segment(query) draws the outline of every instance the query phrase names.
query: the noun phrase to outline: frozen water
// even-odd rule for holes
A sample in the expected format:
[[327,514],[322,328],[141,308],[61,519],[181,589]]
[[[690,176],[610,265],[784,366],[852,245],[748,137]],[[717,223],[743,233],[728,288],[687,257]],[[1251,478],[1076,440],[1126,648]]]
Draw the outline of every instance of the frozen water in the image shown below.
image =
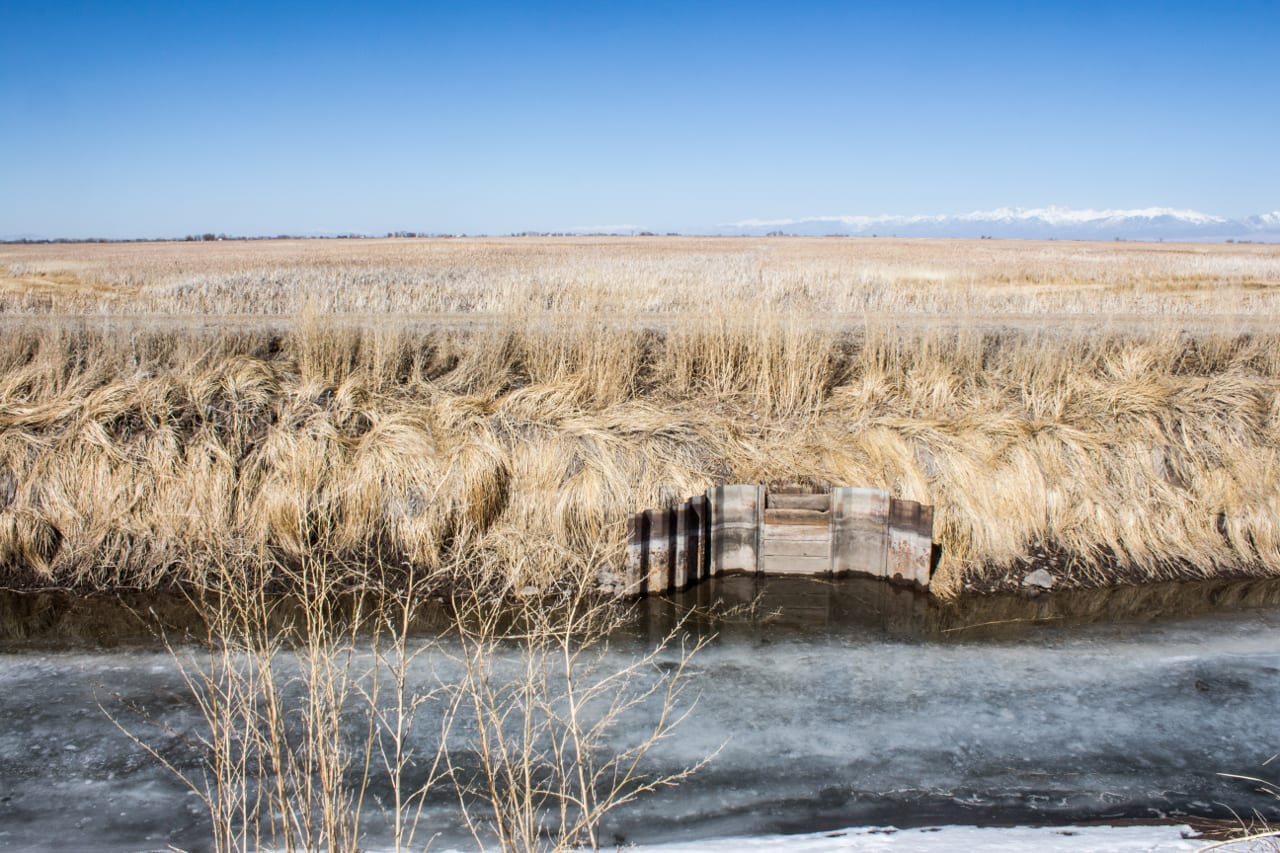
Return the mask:
[[1221,771],[1267,776],[1262,763],[1280,747],[1280,618],[1273,615],[1206,619],[1176,625],[1096,627],[1041,633],[1014,642],[948,645],[888,641],[854,642],[835,636],[737,642],[712,647],[698,661],[702,701],[677,742],[662,746],[663,757],[673,766],[682,758],[722,747],[713,765],[674,791],[645,801],[619,821],[616,832],[673,839],[693,828],[718,834],[790,832],[864,824],[1063,822],[1075,819],[1160,818],[1188,814],[1227,816],[1225,805],[1277,815],[1276,801],[1252,795],[1247,784],[1215,775]]
[[[801,632],[759,620],[739,629],[728,626],[694,661],[697,707],[676,736],[652,752],[652,769],[673,771],[719,750],[713,762],[680,786],[638,801],[609,819],[604,840],[653,844],[719,837],[832,831],[851,826],[1011,825],[1231,816],[1232,810],[1280,819],[1276,801],[1219,772],[1275,778],[1277,765],[1262,766],[1280,747],[1280,612],[1265,611],[1172,622],[1047,628],[1003,641],[948,643],[896,638],[860,625]],[[112,716],[184,769],[199,769],[185,737],[199,721],[185,686],[167,651],[134,649],[109,651],[21,652],[0,657],[0,849],[132,852],[175,845],[198,851],[207,833],[207,820],[197,799],[114,726]],[[466,840],[447,796],[427,809],[439,847],[459,846]],[[614,642],[609,653],[623,661],[645,642],[635,638]],[[418,677],[445,665],[425,656]],[[367,821],[375,847],[381,823],[375,814]],[[886,848],[849,846],[799,846],[801,850]],[[1115,847],[1119,850],[1179,850],[1183,847]]]

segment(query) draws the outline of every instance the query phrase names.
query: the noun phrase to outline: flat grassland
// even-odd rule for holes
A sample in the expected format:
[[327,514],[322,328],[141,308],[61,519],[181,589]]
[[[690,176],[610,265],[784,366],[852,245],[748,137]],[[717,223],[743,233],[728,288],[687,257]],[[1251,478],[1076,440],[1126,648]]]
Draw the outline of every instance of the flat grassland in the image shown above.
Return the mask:
[[10,586],[149,587],[200,583],[210,564],[260,566],[322,550],[344,559],[356,578],[369,562],[491,574],[507,589],[537,588],[620,560],[627,513],[680,500],[717,483],[783,480],[873,486],[935,505],[936,595],[1016,587],[1031,567],[1046,567],[1066,586],[1231,575],[1280,575],[1280,246],[778,238],[508,238],[0,246],[0,581]]

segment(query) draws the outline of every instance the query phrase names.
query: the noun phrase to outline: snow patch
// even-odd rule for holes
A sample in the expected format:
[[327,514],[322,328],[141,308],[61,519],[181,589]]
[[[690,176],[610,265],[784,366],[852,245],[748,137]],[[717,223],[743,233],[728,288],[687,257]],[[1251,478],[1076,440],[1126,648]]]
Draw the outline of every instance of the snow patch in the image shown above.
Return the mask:
[[1143,826],[1032,827],[999,828],[966,826],[949,826],[902,830],[891,828],[855,828],[833,832],[786,836],[780,835],[641,846],[634,848],[638,853],[737,853],[741,851],[778,851],[782,853],[831,853],[847,851],[896,851],[916,853],[953,853],[957,851],[977,851],[981,853],[1120,853],[1179,853],[1204,849],[1205,841],[1191,838],[1192,830],[1187,826]]
[[[778,853],[953,853],[960,851],[979,853],[1183,853],[1204,850],[1210,842],[1197,836],[1188,825],[986,827],[951,825],[910,829],[890,827],[861,827],[809,834],[752,836],[630,846],[623,849],[637,853],[750,853],[757,850]],[[1246,841],[1214,848],[1225,853],[1243,853],[1252,849]],[[448,853],[464,853],[458,849]]]

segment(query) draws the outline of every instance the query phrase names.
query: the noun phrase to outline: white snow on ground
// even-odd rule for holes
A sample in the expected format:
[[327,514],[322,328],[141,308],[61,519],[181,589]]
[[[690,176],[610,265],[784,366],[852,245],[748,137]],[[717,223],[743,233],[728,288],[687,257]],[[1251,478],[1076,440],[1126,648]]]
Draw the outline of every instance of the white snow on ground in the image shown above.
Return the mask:
[[[1223,845],[1197,836],[1191,826],[1179,825],[1014,827],[947,826],[907,829],[888,827],[859,827],[813,834],[752,836],[618,847],[628,853],[751,853],[764,850],[773,853],[931,853],[1192,853],[1209,850],[1224,853],[1272,853],[1280,848],[1280,840],[1245,841]],[[444,853],[464,853],[456,849]]]
[[[1189,837],[1193,832],[1189,826],[1141,826],[1036,827],[995,828],[966,826],[951,826],[904,830],[862,827],[824,833],[746,837],[631,847],[638,853],[738,853],[742,851],[778,851],[782,853],[826,853],[838,851],[913,853],[956,853],[961,850],[982,853],[1136,853],[1177,853],[1202,850],[1212,842]],[[1216,849],[1243,853],[1248,847],[1232,845]]]

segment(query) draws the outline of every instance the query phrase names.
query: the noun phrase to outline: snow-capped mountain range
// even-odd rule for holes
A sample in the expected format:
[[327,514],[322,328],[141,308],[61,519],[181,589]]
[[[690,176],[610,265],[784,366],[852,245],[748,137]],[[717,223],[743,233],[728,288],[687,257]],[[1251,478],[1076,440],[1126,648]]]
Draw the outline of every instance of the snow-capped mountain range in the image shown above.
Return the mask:
[[[1039,208],[1002,208],[958,214],[930,215],[834,216],[781,219],[750,219],[710,226],[670,229],[649,229],[655,231],[676,231],[687,234],[762,235],[773,233],[810,236],[826,235],[1030,239],[1237,241],[1280,242],[1280,211],[1236,219],[1232,219],[1191,210],[1158,207],[1138,209],[1070,209],[1051,206]],[[606,230],[612,233],[633,233],[644,229],[629,226]]]
[[[557,231],[534,230],[522,233],[610,234],[629,235],[653,233],[694,235],[759,236],[765,235],[968,238],[1166,241],[1280,243],[1280,210],[1234,219],[1187,209],[1156,207],[1133,209],[1074,209],[1051,206],[1035,208],[1005,207],[959,214],[923,215],[846,215],[767,219],[756,218],[711,225],[684,225],[621,224],[580,226]],[[46,234],[0,234],[0,242],[49,240]],[[321,237],[350,236],[350,231],[312,232],[302,236]]]

